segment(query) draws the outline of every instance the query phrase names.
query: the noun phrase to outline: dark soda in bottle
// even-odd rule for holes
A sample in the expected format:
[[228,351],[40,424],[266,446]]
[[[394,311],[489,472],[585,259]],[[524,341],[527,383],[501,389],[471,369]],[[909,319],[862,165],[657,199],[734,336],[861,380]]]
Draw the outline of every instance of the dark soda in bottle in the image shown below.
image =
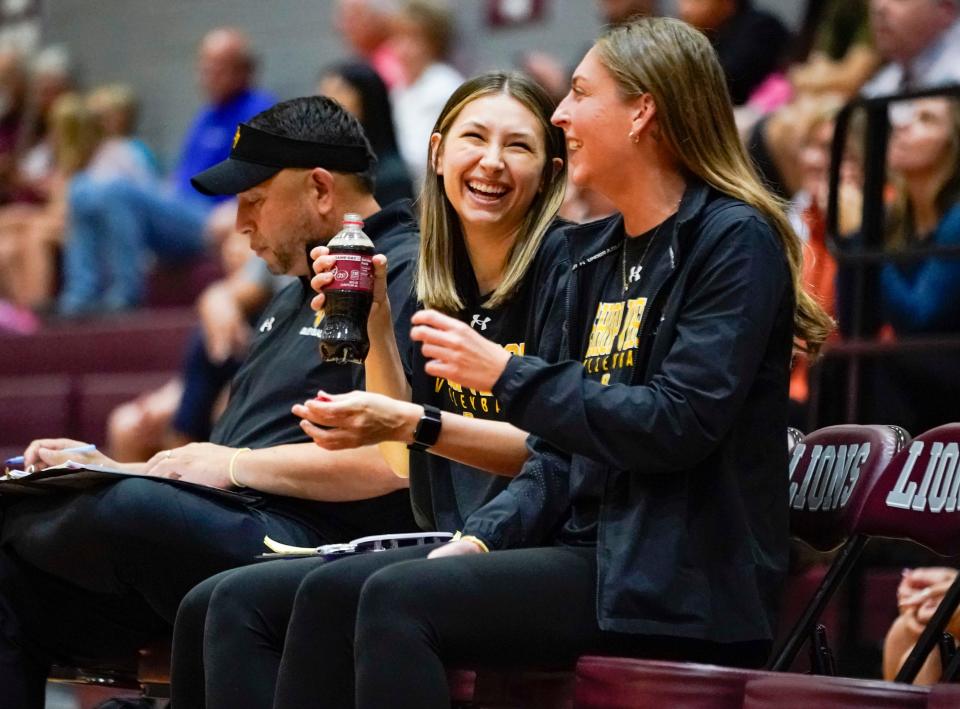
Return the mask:
[[319,341],[320,353],[323,361],[342,363],[362,363],[369,349],[367,322],[373,298],[373,266],[374,244],[362,230],[363,222],[358,214],[349,213],[344,215],[342,230],[327,243],[330,254],[336,258],[333,281],[325,289],[324,317],[320,325]]

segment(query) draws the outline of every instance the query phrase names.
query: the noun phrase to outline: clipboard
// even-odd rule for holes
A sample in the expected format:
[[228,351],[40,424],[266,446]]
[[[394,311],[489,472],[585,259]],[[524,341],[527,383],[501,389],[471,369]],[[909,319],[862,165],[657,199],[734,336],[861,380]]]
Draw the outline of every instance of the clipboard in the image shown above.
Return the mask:
[[154,481],[159,484],[171,485],[183,488],[199,494],[239,503],[249,503],[257,501],[258,497],[247,493],[220,489],[176,479],[130,473],[103,466],[91,464],[83,464],[69,460],[60,465],[33,472],[11,470],[0,478],[0,498],[10,496],[33,496],[62,494],[86,490],[131,478]]

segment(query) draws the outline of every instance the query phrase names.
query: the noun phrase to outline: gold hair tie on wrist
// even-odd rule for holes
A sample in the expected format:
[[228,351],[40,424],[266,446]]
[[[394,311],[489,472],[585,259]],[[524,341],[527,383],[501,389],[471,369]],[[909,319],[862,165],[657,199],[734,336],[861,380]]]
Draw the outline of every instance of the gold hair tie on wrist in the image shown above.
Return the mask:
[[451,541],[467,541],[472,543],[480,549],[484,553],[489,553],[490,550],[486,543],[481,539],[473,535],[463,535],[461,531],[457,531],[452,538]]
[[239,482],[235,474],[235,467],[238,457],[245,452],[250,452],[251,448],[240,448],[233,453],[228,466],[228,477],[231,484],[236,488],[245,488],[246,486]]

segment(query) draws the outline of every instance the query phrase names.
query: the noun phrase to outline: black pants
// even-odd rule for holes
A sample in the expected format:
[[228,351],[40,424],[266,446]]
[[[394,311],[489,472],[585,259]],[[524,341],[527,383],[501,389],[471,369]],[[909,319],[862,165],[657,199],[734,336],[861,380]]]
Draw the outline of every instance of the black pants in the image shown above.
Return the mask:
[[[529,664],[571,667],[580,654],[592,652],[758,666],[766,659],[769,643],[744,643],[730,646],[672,638],[627,635],[600,631],[596,619],[596,551],[591,548],[552,547],[432,560],[422,559],[428,550],[419,548],[362,555],[324,564],[315,561],[279,562],[230,572],[195,589],[187,596],[178,615],[174,654],[174,709],[202,708],[205,682],[206,709],[260,707],[417,708],[450,707],[445,666],[461,664],[487,666]],[[277,676],[275,690],[269,674]]]
[[264,534],[295,544],[315,545],[324,541],[304,525],[272,513],[148,479],[132,478],[80,493],[31,498],[6,498],[0,506],[0,709],[43,707],[43,682],[51,662],[90,664],[132,656],[138,647],[169,632],[180,600],[191,587],[214,573],[251,562],[263,549]]

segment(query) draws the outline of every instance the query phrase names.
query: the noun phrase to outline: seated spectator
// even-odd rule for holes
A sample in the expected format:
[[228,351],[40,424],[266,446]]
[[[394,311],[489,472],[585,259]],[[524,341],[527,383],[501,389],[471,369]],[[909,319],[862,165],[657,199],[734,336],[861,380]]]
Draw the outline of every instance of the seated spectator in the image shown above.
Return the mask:
[[876,48],[882,58],[888,62],[862,89],[863,94],[869,96],[886,95],[956,82],[960,79],[960,4],[954,0],[870,0],[870,21]]
[[[889,682],[894,679],[937,609],[946,592],[957,576],[957,569],[941,567],[923,567],[904,570],[902,579],[897,590],[898,618],[894,621],[885,638],[883,652],[883,678]],[[923,665],[914,681],[915,684],[934,684],[940,680],[942,672],[940,650],[935,647]],[[960,609],[950,619],[945,631],[956,637],[960,637]]]
[[394,33],[390,41],[403,69],[404,83],[392,92],[395,125],[400,152],[414,181],[414,192],[418,193],[425,174],[430,128],[450,95],[462,83],[462,76],[446,62],[450,49],[454,29],[452,15],[443,0],[407,0],[396,18]]
[[[123,133],[106,132],[105,127],[113,130],[112,119],[104,120],[103,107],[104,95],[102,91],[94,97],[93,106],[88,100],[82,111],[82,120],[90,126],[86,129],[94,138],[94,146],[89,157],[72,176],[67,186],[66,232],[63,249],[62,270],[63,281],[59,301],[59,312],[65,315],[114,311],[127,308],[132,304],[125,294],[140,285],[130,286],[129,279],[138,275],[137,262],[143,257],[136,244],[122,237],[131,233],[123,219],[125,215],[119,210],[104,210],[99,221],[89,216],[86,210],[96,204],[96,194],[116,183],[128,184],[131,189],[150,190],[157,184],[154,164],[142,146]],[[131,93],[129,111],[133,108]]]
[[[228,160],[197,176],[198,187],[210,192],[239,192],[238,229],[247,236],[273,272],[300,276],[272,300],[243,365],[234,379],[229,405],[212,434],[212,441],[163,452],[147,462],[122,466],[140,475],[108,485],[61,496],[0,499],[0,605],[4,619],[0,642],[0,686],[7,704],[28,709],[42,708],[44,682],[50,661],[100,661],[134,654],[141,645],[169,633],[177,606],[187,590],[213,573],[252,562],[266,534],[305,546],[346,541],[357,536],[414,528],[404,481],[395,476],[374,447],[334,454],[310,443],[290,412],[292,405],[315,395],[318,389],[340,393],[362,387],[362,367],[319,362],[307,254],[308,244],[324,242],[340,229],[344,212],[356,212],[366,220],[366,231],[389,260],[388,285],[398,299],[412,287],[409,276],[417,243],[413,217],[402,204],[384,212],[372,197],[369,169],[373,158],[358,122],[331,100],[315,96],[281,103],[240,126],[240,136]],[[47,439],[34,441],[25,452],[26,464],[51,465],[69,459],[121,466],[100,453],[63,453],[78,441]],[[183,480],[200,486],[187,489],[148,478]],[[242,495],[226,496],[223,490],[242,490]]]
[[[0,264],[10,299],[21,305],[36,308],[43,307],[54,294],[55,258],[63,246],[64,257],[64,279],[66,289],[72,290],[80,272],[91,280],[92,292],[109,291],[110,276],[127,267],[122,253],[119,260],[110,257],[113,244],[101,244],[97,233],[86,239],[74,239],[75,232],[67,225],[71,221],[67,206],[71,194],[88,184],[116,180],[147,184],[152,180],[152,171],[140,152],[124,138],[103,136],[99,119],[80,96],[70,93],[59,97],[49,113],[49,143],[53,151],[54,175],[48,180],[49,200],[44,206],[13,206],[5,208],[0,219]],[[74,247],[87,242],[93,244],[97,250],[87,254],[79,254]]]
[[680,18],[707,34],[717,53],[726,78],[732,102],[736,106],[746,103],[752,92],[772,73],[779,68],[789,36],[783,24],[770,14],[753,8],[750,0],[678,0],[678,13]]
[[251,252],[248,237],[233,228],[237,207],[231,202],[218,206],[210,221],[215,224],[222,219],[230,219],[227,236],[221,238],[221,258],[226,276],[206,288],[196,302],[200,325],[187,344],[179,375],[161,386],[117,407],[110,415],[107,425],[107,450],[115,460],[126,462],[148,459],[159,451],[209,439],[212,428],[222,411],[227,388],[246,355],[256,320],[269,299],[290,282],[290,277],[272,275],[263,261]]
[[[935,97],[894,104],[891,108],[893,128],[888,151],[888,167],[895,187],[885,223],[884,247],[897,253],[927,246],[960,245],[960,106],[955,99]],[[960,332],[960,260],[948,256],[920,256],[916,260],[889,262],[867,272],[873,286],[866,291],[878,293],[879,303],[854,304],[854,268],[846,266],[839,271],[837,295],[841,329],[849,333],[856,305],[863,309],[863,335],[870,336],[884,330],[891,336]],[[911,431],[922,431],[956,419],[957,382],[960,375],[954,354],[915,353],[886,357],[877,365],[877,381],[869,389],[877,397],[868,416],[877,422],[896,421]],[[856,233],[840,241],[845,250],[854,249],[862,242]]]
[[139,113],[139,102],[131,87],[123,84],[110,84],[93,89],[87,97],[87,107],[98,117],[103,135],[107,138],[121,138],[126,140],[129,145],[142,153],[143,160],[153,171],[159,173],[159,164],[156,156],[149,146],[136,135]]
[[[875,51],[881,60],[889,62],[858,90],[865,96],[888,95],[912,89],[921,89],[960,81],[960,5],[954,0],[869,0],[871,37]],[[751,154],[767,182],[776,193],[788,198],[798,189],[801,179],[797,167],[799,163],[796,147],[807,130],[815,101],[810,101],[808,94],[799,93],[793,103],[750,128],[748,141]]]
[[386,205],[398,199],[408,199],[413,197],[413,189],[407,168],[399,153],[389,96],[385,84],[371,67],[362,63],[341,63],[326,68],[321,74],[317,87],[317,93],[334,99],[359,119],[377,158],[374,193],[379,203]]
[[199,195],[190,186],[191,175],[217,162],[229,153],[237,124],[273,103],[272,97],[251,87],[255,71],[255,61],[249,39],[241,31],[231,28],[218,28],[208,33],[201,42],[198,53],[198,72],[200,84],[209,102],[198,114],[186,137],[178,164],[166,189],[118,180],[86,185],[70,194],[71,224],[75,233],[75,250],[82,254],[95,253],[97,240],[113,245],[129,257],[121,280],[115,280],[113,291],[98,305],[95,294],[96,282],[82,277],[75,289],[60,299],[60,310],[63,315],[83,314],[91,309],[122,309],[137,306],[143,299],[149,253],[165,259],[180,260],[196,256],[203,251],[209,232],[204,228],[213,206],[224,198]]

